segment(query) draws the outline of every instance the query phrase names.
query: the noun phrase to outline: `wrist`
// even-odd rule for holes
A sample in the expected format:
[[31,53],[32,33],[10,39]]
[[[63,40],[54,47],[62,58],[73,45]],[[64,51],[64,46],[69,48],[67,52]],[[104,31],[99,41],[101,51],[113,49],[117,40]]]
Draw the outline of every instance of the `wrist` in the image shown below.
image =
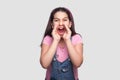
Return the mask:
[[53,39],[53,43],[59,43],[59,40],[55,39]]
[[71,42],[71,40],[69,39],[65,39],[63,40],[67,43]]

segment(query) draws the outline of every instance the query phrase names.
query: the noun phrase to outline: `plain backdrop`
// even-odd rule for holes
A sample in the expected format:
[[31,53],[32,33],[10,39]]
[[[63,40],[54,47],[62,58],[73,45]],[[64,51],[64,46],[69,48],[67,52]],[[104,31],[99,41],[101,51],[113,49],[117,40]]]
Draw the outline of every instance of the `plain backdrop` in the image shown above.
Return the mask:
[[84,46],[84,61],[82,65],[78,70],[79,70],[79,79],[82,80],[120,80],[120,75],[119,77],[120,71],[120,57],[119,59],[120,53],[120,38],[119,34],[120,34],[119,30],[120,24],[120,4],[119,0],[65,0],[1,0],[0,3],[0,80],[44,80],[46,70],[42,68],[39,62],[40,50],[40,44],[47,24],[50,13],[54,8],[62,6],[63,7],[67,7],[73,14],[75,22],[75,27],[76,31],[82,35]]

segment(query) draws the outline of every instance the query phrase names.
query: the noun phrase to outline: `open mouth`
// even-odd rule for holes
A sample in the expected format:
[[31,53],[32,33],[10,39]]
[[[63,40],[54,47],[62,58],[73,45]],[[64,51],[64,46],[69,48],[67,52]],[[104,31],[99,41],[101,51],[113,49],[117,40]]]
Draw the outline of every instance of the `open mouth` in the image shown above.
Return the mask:
[[65,34],[63,33],[67,30],[64,28],[58,28],[57,30],[59,34]]

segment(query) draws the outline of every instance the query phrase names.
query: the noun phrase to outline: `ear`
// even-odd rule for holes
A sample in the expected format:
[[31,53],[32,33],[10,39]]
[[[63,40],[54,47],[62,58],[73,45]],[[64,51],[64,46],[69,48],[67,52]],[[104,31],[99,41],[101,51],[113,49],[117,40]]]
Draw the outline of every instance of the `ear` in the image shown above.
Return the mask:
[[53,25],[53,23],[51,23],[51,27],[54,28]]

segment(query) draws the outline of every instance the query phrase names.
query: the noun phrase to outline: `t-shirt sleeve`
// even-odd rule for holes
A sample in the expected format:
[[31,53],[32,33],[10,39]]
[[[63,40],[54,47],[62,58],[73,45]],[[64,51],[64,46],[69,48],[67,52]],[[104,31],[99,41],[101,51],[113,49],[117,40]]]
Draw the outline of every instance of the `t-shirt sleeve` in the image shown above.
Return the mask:
[[48,36],[45,36],[42,43],[45,44],[50,45],[52,42],[52,37]]
[[72,38],[72,42],[74,45],[79,43],[83,43],[82,37],[78,34],[74,35]]

